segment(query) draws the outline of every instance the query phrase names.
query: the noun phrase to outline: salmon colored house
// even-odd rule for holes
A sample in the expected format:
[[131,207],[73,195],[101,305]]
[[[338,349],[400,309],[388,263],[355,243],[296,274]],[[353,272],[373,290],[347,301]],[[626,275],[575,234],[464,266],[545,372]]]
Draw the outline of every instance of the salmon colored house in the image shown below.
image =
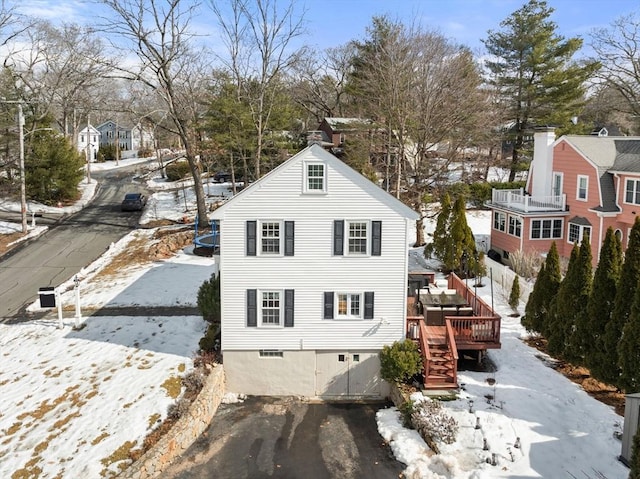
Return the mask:
[[561,257],[569,257],[574,244],[589,236],[595,265],[597,262],[607,228],[612,227],[626,249],[630,230],[640,210],[640,137],[620,137],[567,135],[556,139],[552,128],[534,133],[534,156],[530,167],[526,190],[493,190],[491,203],[492,213],[491,248],[500,254],[504,262],[509,263],[509,254],[518,250],[529,252],[546,253],[554,240]]

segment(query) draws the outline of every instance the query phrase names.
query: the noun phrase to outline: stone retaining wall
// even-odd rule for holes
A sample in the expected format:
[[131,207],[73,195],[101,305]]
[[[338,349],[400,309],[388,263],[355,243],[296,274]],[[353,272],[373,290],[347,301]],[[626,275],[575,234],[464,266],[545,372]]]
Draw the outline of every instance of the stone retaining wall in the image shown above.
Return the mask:
[[216,365],[210,372],[201,391],[190,407],[188,413],[181,417],[161,439],[137,461],[119,475],[117,479],[152,479],[157,477],[200,436],[207,427],[218,408],[225,393],[225,377],[222,365]]

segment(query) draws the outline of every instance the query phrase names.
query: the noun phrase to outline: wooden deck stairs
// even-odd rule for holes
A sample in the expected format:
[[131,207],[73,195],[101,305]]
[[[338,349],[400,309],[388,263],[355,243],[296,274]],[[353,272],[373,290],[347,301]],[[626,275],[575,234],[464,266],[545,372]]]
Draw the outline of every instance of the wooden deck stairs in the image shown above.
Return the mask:
[[426,356],[424,376],[424,384],[429,386],[429,389],[444,389],[457,388],[457,354],[446,340],[446,327],[442,327],[428,326],[427,342],[426,346],[428,350]]

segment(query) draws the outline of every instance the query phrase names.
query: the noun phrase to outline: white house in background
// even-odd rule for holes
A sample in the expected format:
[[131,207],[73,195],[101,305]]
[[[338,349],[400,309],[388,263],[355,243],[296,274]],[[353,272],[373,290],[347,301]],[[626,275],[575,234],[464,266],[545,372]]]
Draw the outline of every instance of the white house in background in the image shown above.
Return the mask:
[[228,389],[235,392],[256,395],[297,395],[309,397],[382,397],[388,395],[388,386],[380,377],[379,353],[383,346],[405,338],[407,301],[408,247],[418,214],[317,145],[311,145],[247,188],[211,214],[211,218],[219,222],[222,313],[221,343]]
[[88,126],[81,130],[78,135],[77,142],[77,148],[80,153],[86,155],[87,147],[89,148],[89,156],[92,161],[96,161],[100,143],[100,138],[101,134],[99,130],[89,124]]
[[147,148],[154,149],[154,137],[152,129],[145,127],[140,123],[132,127],[126,125],[120,124],[113,120],[108,120],[96,127],[101,134],[100,139],[100,145],[117,145],[121,158],[137,157],[139,149]]

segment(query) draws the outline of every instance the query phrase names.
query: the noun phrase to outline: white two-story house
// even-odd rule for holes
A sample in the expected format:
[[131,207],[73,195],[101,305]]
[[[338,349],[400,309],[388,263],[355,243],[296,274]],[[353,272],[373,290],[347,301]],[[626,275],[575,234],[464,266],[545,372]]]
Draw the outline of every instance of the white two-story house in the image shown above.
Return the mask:
[[388,394],[388,385],[380,379],[379,353],[383,346],[405,338],[406,327],[408,248],[418,214],[317,145],[312,145],[288,160],[212,213],[211,218],[219,222],[222,313],[221,345],[228,390],[255,395],[289,395],[331,397],[382,397]]

